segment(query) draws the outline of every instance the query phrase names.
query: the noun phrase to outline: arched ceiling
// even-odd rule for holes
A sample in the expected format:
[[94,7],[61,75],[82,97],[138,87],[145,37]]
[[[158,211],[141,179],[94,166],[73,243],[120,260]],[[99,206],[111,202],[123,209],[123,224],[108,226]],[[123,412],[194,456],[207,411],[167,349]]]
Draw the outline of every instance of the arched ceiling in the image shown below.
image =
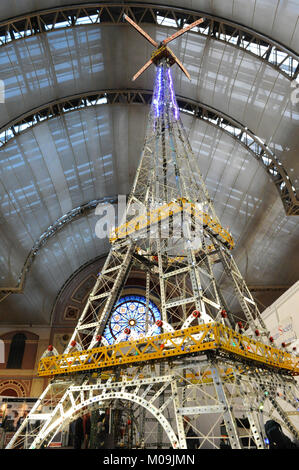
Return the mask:
[[[229,20],[246,26],[266,35],[296,51],[298,47],[299,36],[298,13],[298,6],[296,0],[248,0],[245,2],[241,0],[204,0],[168,0],[166,4],[162,2],[147,2],[140,0],[138,5],[153,6],[157,5],[161,6],[174,7],[178,9],[201,12],[204,17],[204,13]],[[137,3],[128,1],[119,2],[115,1],[107,2],[103,2],[64,0],[43,0],[42,6],[40,0],[14,0],[16,1],[5,2],[1,9],[0,16],[0,21],[4,21],[19,16],[52,8],[77,5],[114,5],[129,6]]]
[[[95,200],[129,192],[139,158],[146,126],[148,106],[124,103],[89,106],[85,105],[68,113],[61,110],[52,118],[9,138],[0,151],[0,240],[1,287],[16,286],[28,254],[41,235],[56,221],[73,209]],[[10,124],[35,110],[71,96],[104,90],[152,89],[154,69],[150,69],[132,85],[131,78],[151,54],[151,47],[126,24],[88,24],[34,35],[0,46],[0,76],[5,86],[5,102],[0,104],[0,132],[12,132]],[[280,195],[264,165],[239,141],[212,122],[196,119],[195,115],[181,114],[217,212],[224,226],[229,226],[236,241],[235,256],[249,285],[290,285],[298,279],[298,249],[299,229],[297,216],[287,216]],[[173,43],[172,49],[184,64],[191,75],[191,83],[184,77],[178,68],[174,69],[174,85],[177,94],[215,109],[249,129],[256,138],[266,145],[288,175],[295,195],[299,185],[298,134],[298,106],[291,101],[291,79],[267,62],[242,49],[221,41],[191,32]],[[41,248],[27,276],[24,293],[11,295],[0,303],[0,323],[49,323],[52,305],[62,285],[81,265],[107,252],[109,243],[95,236],[96,214],[91,209],[66,225]],[[291,1],[278,1],[275,7],[268,1],[238,1],[224,2],[214,0],[186,2],[168,2],[168,6],[201,11],[236,22],[264,34],[294,51],[298,50],[298,5]],[[40,10],[40,2],[28,1],[9,2],[1,10],[0,21]],[[174,30],[161,25],[143,24],[147,32],[159,42]],[[43,9],[74,4],[65,1],[43,1]],[[267,19],[261,14],[268,10]]]

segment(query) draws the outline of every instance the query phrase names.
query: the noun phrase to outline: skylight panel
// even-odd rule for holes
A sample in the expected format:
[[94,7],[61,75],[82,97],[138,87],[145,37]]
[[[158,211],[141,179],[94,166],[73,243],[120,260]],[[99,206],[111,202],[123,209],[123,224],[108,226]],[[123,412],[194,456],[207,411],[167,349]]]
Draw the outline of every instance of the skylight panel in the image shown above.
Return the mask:
[[[164,17],[160,15],[157,15],[157,23],[160,25],[177,28],[177,22],[173,19]],[[184,24],[184,27],[188,25],[186,24]]]
[[70,24],[70,22],[68,21],[62,21],[60,22],[56,22],[55,25],[55,29],[64,28],[68,27]]
[[[90,24],[91,22],[90,18],[89,16],[85,16],[83,17],[77,18],[76,20],[76,24],[79,25]],[[93,15],[96,17],[97,17],[97,15]]]

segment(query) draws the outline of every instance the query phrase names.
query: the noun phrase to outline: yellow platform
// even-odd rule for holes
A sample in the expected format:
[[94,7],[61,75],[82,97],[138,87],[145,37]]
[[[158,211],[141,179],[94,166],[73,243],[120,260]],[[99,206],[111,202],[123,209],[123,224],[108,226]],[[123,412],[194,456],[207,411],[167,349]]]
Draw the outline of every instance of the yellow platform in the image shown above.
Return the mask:
[[104,346],[88,350],[78,351],[56,356],[45,357],[40,360],[38,371],[38,376],[51,376],[76,372],[110,368],[116,366],[142,363],[189,355],[195,355],[212,351],[228,355],[232,355],[264,367],[279,369],[293,375],[299,375],[299,358],[280,349],[270,346],[238,333],[220,323],[209,323],[169,333],[165,333],[155,336],[134,341],[123,342],[109,346]]

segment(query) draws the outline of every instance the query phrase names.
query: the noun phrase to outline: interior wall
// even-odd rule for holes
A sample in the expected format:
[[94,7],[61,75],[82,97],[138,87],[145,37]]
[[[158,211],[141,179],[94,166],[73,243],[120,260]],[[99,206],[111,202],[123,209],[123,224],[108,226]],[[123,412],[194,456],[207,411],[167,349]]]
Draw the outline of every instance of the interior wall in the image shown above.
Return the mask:
[[[299,360],[299,340],[298,342],[299,334],[299,281],[298,281],[282,295],[269,307],[263,312],[262,317],[266,325],[274,339],[277,346],[281,347],[281,343],[285,343],[287,347],[287,351],[297,355],[298,362]],[[299,408],[297,408],[297,417],[293,417],[293,421],[299,430]],[[296,341],[296,351],[292,350],[293,345],[289,345],[295,341]],[[297,382],[299,383],[298,377],[296,377]]]
[[[276,345],[280,347],[283,342],[287,345],[291,342],[299,338],[299,281],[298,281],[282,295],[270,306],[263,312],[262,317],[273,338],[274,338]],[[299,351],[299,347],[297,345],[297,352]]]

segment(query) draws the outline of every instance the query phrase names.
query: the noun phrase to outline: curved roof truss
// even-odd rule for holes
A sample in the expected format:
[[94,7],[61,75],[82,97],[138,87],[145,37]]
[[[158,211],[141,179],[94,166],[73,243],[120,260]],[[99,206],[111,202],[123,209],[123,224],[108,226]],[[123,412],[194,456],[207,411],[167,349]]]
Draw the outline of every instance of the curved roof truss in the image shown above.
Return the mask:
[[[285,210],[286,215],[299,215],[299,200],[294,187],[287,172],[280,161],[263,141],[245,126],[224,113],[201,102],[177,95],[178,106],[182,112],[208,122],[212,125],[220,128],[242,144],[263,166],[273,181],[278,191]],[[56,101],[45,104],[20,116],[0,129],[0,149],[4,147],[9,141],[28,129],[46,120],[52,119],[65,113],[91,106],[96,106],[106,104],[139,104],[146,105],[151,103],[152,95],[151,90],[131,89],[122,90],[104,90],[69,96]]]
[[18,279],[16,287],[0,287],[0,303],[11,294],[22,293],[24,289],[27,275],[30,270],[34,260],[40,250],[50,238],[56,235],[56,233],[65,227],[65,225],[85,215],[95,208],[99,204],[116,204],[118,200],[117,197],[106,197],[90,201],[73,209],[59,218],[43,232],[35,242],[28,254]]
[[203,16],[206,20],[198,26],[197,31],[193,30],[189,34],[196,34],[226,43],[246,51],[275,68],[282,74],[293,81],[297,77],[299,70],[299,58],[296,53],[273,39],[243,25],[200,11],[193,10],[156,4],[140,4],[131,2],[129,6],[122,3],[114,3],[97,2],[54,8],[32,13],[7,20],[0,23],[0,46],[21,39],[41,33],[63,28],[72,28],[76,26],[91,24],[125,24],[123,17],[125,12],[139,24],[151,24],[180,29]]

